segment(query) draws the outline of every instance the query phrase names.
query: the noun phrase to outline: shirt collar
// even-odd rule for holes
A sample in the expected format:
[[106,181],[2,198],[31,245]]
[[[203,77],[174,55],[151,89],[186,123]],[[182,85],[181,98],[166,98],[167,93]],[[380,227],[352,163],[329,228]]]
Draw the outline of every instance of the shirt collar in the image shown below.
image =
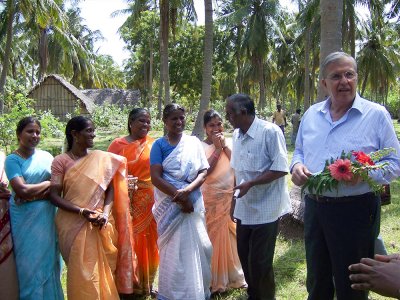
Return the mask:
[[[360,97],[358,93],[356,93],[356,96],[350,109],[349,110],[349,111],[354,109],[360,112],[361,113],[363,113],[363,98]],[[329,108],[331,103],[330,96],[328,99],[324,101],[318,110],[323,113],[325,114],[329,112]]]
[[256,115],[251,125],[245,134],[240,130],[239,129],[240,136],[245,136],[246,134],[252,138],[254,139],[256,135],[258,125],[258,120],[259,120]]

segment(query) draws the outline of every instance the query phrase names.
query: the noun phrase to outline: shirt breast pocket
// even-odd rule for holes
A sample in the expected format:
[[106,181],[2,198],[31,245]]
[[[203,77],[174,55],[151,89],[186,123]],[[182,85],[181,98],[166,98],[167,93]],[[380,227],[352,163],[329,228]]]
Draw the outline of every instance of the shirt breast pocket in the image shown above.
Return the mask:
[[266,167],[265,163],[262,158],[262,153],[258,153],[258,154],[250,152],[247,152],[242,154],[240,163],[241,163],[243,171],[260,172],[262,172],[265,167]]

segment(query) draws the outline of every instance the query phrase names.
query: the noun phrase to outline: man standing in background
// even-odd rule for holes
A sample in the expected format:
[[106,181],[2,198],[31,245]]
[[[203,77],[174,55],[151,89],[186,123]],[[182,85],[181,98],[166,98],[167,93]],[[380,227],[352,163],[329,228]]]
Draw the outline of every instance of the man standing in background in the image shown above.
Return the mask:
[[281,104],[277,104],[277,111],[274,112],[272,122],[278,126],[279,127],[280,127],[284,135],[285,126],[287,125],[286,119],[285,112],[282,108]]
[[294,145],[295,145],[295,143],[301,119],[300,112],[301,114],[301,109],[297,109],[295,113],[293,114],[291,118],[291,122],[293,127],[292,129],[291,144]]

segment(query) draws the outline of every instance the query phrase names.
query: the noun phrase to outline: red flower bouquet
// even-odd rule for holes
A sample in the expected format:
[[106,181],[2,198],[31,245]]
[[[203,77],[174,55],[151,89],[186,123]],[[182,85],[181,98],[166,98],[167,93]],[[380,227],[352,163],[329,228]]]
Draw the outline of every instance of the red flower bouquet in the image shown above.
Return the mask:
[[395,151],[393,148],[386,148],[381,150],[367,154],[361,151],[353,151],[349,153],[342,152],[340,158],[327,160],[323,171],[309,177],[306,183],[302,186],[302,191],[306,189],[312,194],[320,195],[325,191],[331,191],[338,188],[339,181],[340,182],[352,184],[360,180],[367,182],[368,184],[375,193],[379,193],[382,189],[382,185],[375,182],[369,175],[372,170],[383,169],[383,171],[388,164],[387,162],[376,164],[384,157]]

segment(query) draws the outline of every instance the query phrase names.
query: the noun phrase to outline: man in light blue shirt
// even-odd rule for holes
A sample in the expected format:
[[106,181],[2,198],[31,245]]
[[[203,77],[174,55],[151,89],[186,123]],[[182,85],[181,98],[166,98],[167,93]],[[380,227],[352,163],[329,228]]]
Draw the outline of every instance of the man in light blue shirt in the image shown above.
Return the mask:
[[[326,160],[339,157],[342,152],[361,151],[368,153],[392,146],[397,152],[385,157],[382,162],[388,162],[388,167],[384,170],[375,170],[371,176],[377,183],[386,184],[400,175],[399,143],[389,114],[384,107],[362,98],[356,93],[357,81],[357,66],[354,58],[343,52],[335,52],[327,56],[321,67],[322,83],[329,95],[327,99],[312,106],[303,116],[296,141],[296,147],[291,165],[292,181],[297,185],[302,186],[311,174],[323,171]],[[368,184],[359,179],[350,184],[339,183],[337,190],[327,191],[318,196],[307,193],[305,200],[305,236],[307,267],[307,288],[310,300],[322,299],[327,300],[333,299],[334,289],[338,300],[351,299],[367,299],[367,292],[351,290],[348,266],[358,262],[363,257],[374,257],[374,242],[379,230],[380,208],[379,197],[372,193]]]
[[250,300],[270,300],[275,299],[275,286],[274,275],[272,266],[279,218],[291,210],[285,175],[289,172],[285,140],[282,132],[278,126],[272,123],[258,119],[255,115],[254,103],[248,95],[236,94],[227,98],[226,111],[227,119],[235,129],[233,136],[233,146],[231,158],[231,165],[235,173],[235,178],[237,185],[234,189],[240,190],[237,199],[233,199],[231,211],[237,222],[237,242],[239,258],[241,262],[248,287],[247,292]]

